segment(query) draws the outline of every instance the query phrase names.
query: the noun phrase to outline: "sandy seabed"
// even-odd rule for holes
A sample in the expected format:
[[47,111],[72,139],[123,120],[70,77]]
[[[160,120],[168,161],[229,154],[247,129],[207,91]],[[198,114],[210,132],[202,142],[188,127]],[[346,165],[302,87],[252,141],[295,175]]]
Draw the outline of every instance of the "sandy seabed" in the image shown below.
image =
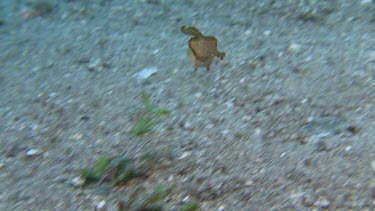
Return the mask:
[[[188,202],[198,203],[201,210],[375,210],[375,4],[371,1],[336,0],[332,1],[276,1],[272,0],[242,1],[147,0],[143,1],[101,0],[91,1],[70,0],[50,2],[50,9],[40,11],[29,1],[2,0],[0,4],[0,174],[0,210],[117,210],[119,201],[132,210],[178,210]],[[187,56],[189,37],[179,31],[182,25],[194,25],[207,35],[214,35],[218,40],[218,49],[226,53],[223,61],[214,60],[210,72],[201,67],[195,72]],[[80,169],[91,168],[100,157],[127,157],[142,170],[142,176],[136,176],[122,185],[112,186],[110,172],[104,172],[102,180],[85,185],[81,184]],[[154,115],[155,120],[150,131],[142,136],[134,135],[132,128],[144,117],[141,93],[146,93],[155,106],[169,110],[169,115],[163,116]],[[162,198],[154,204],[146,200],[160,184],[166,189]],[[145,79],[139,78],[139,72],[146,69],[157,71]],[[142,190],[133,204],[128,197],[138,190]],[[144,157],[151,154],[153,164],[145,165]]]

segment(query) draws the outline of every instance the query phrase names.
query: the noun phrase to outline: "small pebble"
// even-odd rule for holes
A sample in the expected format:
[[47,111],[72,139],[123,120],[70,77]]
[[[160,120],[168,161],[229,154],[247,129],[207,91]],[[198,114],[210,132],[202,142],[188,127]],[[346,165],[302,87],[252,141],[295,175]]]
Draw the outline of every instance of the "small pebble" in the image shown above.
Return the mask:
[[96,207],[96,210],[99,211],[104,211],[105,210],[105,206],[106,202],[107,201],[104,200],[100,201]]
[[316,149],[317,147],[317,151],[321,152],[324,151],[328,151],[328,148],[325,142],[323,141],[319,141],[317,144]]
[[190,200],[189,196],[186,196],[182,201],[182,203],[188,203]]
[[268,36],[272,33],[271,32],[270,30],[266,30],[263,34],[264,36]]
[[186,151],[188,152],[183,152],[183,154],[177,159],[181,159],[180,160],[185,158],[189,156],[192,152],[190,151]]
[[26,156],[28,156],[28,157],[40,155],[42,152],[41,150],[35,149],[31,149],[26,152]]
[[137,73],[136,72],[136,76],[140,79],[145,79],[149,78],[149,77],[159,71],[158,70],[156,67],[149,67],[147,68],[146,68],[142,70]]
[[353,134],[353,135],[358,133],[359,132],[359,128],[355,126],[350,126],[346,128],[347,131]]
[[76,133],[71,136],[71,138],[75,140],[80,140],[81,139],[83,135],[80,133]]
[[102,61],[100,60],[102,59],[95,59],[91,61],[90,62],[88,65],[88,67],[89,71],[93,71],[101,66]]
[[225,210],[225,206],[223,205],[221,205],[218,209],[218,211],[224,211]]
[[346,146],[345,149],[345,151],[349,151],[348,152],[352,150],[352,146]]
[[246,115],[244,116],[243,116],[242,120],[246,122],[250,121],[252,118],[250,115]]
[[101,138],[97,140],[96,143],[97,144],[105,144],[106,143],[104,139]]
[[252,35],[250,34],[252,33],[251,29],[249,29],[245,31],[244,34],[246,36]]
[[315,118],[313,116],[309,116],[308,118],[307,116],[306,123],[310,123],[310,122],[314,121]]
[[306,98],[302,100],[301,103],[304,104],[311,104],[312,101],[311,98]]
[[85,181],[85,179],[79,176],[76,177],[71,180],[71,185],[75,187],[80,187],[84,185]]
[[251,180],[247,180],[245,183],[246,186],[250,186],[255,183]]
[[183,125],[183,129],[188,130],[192,130],[193,128],[192,123],[188,122],[185,122]]
[[328,208],[330,206],[331,202],[327,199],[325,197],[321,197],[314,203],[314,207],[315,206],[322,208]]
[[288,52],[291,53],[296,53],[300,51],[301,47],[299,44],[293,43],[288,47]]
[[374,159],[371,163],[371,165],[374,171],[375,171],[375,161]]
[[315,195],[310,192],[307,192],[303,194],[302,201],[305,206],[309,207],[313,206],[316,199],[314,196]]
[[204,95],[200,92],[199,92],[194,95],[196,98],[200,98]]
[[262,129],[258,128],[257,127],[254,131],[254,135],[259,136],[261,136],[263,132]]
[[324,132],[317,134],[316,137],[319,138],[324,138],[334,135],[334,133],[332,132]]

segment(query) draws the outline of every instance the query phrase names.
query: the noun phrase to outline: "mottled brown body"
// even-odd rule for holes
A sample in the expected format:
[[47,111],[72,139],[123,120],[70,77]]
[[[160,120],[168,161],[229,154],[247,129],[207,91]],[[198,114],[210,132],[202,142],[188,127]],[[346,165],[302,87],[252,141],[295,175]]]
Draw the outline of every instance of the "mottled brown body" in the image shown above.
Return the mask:
[[204,36],[199,30],[192,26],[183,26],[180,30],[184,33],[193,36],[189,41],[189,46],[188,53],[189,57],[193,64],[195,70],[202,66],[209,70],[214,57],[218,57],[222,60],[226,54],[223,52],[219,52],[217,49],[217,39],[212,36]]

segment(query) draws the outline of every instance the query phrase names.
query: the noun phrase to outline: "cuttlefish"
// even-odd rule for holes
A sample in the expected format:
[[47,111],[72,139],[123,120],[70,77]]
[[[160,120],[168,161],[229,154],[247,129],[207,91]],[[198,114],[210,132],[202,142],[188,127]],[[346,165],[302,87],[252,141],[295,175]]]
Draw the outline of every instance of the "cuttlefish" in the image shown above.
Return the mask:
[[201,33],[198,29],[193,26],[182,26],[181,31],[186,34],[192,36],[188,43],[189,45],[188,54],[190,59],[193,64],[195,70],[202,66],[209,70],[210,70],[210,66],[215,56],[222,60],[226,54],[217,50],[217,39],[213,36],[206,36]]

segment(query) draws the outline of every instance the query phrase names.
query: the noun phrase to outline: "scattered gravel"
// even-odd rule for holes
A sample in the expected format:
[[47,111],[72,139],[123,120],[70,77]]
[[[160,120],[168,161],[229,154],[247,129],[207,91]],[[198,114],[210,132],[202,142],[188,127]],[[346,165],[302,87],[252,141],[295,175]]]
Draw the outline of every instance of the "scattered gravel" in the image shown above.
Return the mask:
[[[28,1],[1,0],[0,5],[0,159],[0,189],[0,210],[116,210],[136,190],[145,189],[144,197],[160,184],[169,187],[169,192],[163,202],[174,210],[187,201],[197,202],[202,210],[374,210],[375,130],[375,5],[373,1],[355,1],[349,0],[327,1],[310,0],[204,1],[189,0],[183,1],[161,0],[128,1],[76,0],[56,1],[39,13]],[[149,155],[148,160],[164,156],[160,161],[148,164],[143,177],[133,179],[123,186],[114,188],[105,178],[98,182],[86,185],[79,170],[92,167],[99,158],[124,156],[133,160],[141,160],[145,154],[153,151],[162,152]],[[182,25],[194,25],[206,34],[216,36],[219,49],[227,53],[222,61],[214,60],[208,72],[203,68],[195,71],[187,55],[188,46],[186,36],[179,31]],[[133,136],[130,131],[142,117],[142,92],[147,93],[153,105],[170,110],[170,114],[161,116],[153,122],[152,130],[142,136]]]

